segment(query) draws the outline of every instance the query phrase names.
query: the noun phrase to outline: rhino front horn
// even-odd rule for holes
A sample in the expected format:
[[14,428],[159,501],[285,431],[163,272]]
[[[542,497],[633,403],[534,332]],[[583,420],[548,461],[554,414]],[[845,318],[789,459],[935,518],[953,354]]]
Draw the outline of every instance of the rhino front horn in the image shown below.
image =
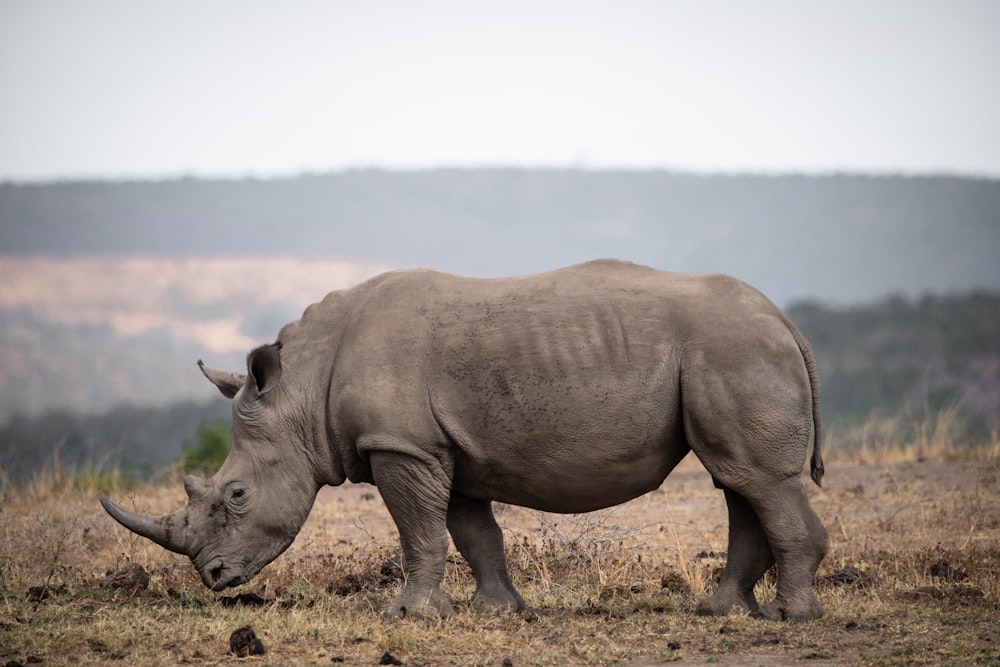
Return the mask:
[[102,496],[100,501],[105,510],[118,522],[126,528],[139,535],[147,538],[167,549],[179,554],[188,555],[185,540],[185,510],[179,510],[172,513],[153,518],[133,513],[125,510],[107,498]]

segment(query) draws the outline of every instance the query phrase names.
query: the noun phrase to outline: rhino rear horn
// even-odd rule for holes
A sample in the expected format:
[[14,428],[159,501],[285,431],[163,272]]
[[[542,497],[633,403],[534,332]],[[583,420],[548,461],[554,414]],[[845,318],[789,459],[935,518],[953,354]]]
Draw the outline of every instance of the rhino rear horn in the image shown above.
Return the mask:
[[190,502],[205,495],[206,491],[206,484],[202,479],[192,475],[188,475],[183,478],[183,483],[185,490]]
[[159,545],[173,552],[189,556],[186,542],[186,510],[179,510],[169,514],[157,517],[149,517],[133,513],[125,510],[107,498],[102,496],[100,502],[109,515],[126,528],[139,535],[147,538]]
[[204,365],[203,361],[199,359],[197,363],[200,369],[207,379],[213,383],[225,397],[232,399],[244,384],[246,376],[241,374],[209,368]]

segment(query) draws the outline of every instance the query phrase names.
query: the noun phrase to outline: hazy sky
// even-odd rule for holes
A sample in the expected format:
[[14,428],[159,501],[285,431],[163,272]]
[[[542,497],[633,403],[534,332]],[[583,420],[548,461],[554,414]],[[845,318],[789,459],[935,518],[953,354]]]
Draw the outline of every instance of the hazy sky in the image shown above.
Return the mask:
[[834,0],[726,0],[490,1],[456,0],[320,2],[0,0],[0,180],[173,175],[266,175],[367,166],[399,168],[477,165],[652,167],[706,170],[842,170],[974,173],[1000,177],[1000,1]]

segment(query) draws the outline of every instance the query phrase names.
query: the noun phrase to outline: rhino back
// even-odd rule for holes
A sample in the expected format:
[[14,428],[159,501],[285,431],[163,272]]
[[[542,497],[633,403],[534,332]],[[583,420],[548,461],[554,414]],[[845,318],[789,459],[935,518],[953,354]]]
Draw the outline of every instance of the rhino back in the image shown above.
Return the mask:
[[364,287],[342,340],[333,374],[331,402],[337,403],[339,439],[355,444],[363,434],[380,433],[416,445],[441,458],[446,450],[455,452],[455,488],[465,493],[563,511],[579,511],[608,503],[609,498],[579,484],[600,469],[612,501],[622,501],[656,487],[687,450],[681,434],[679,376],[684,342],[714,334],[710,330],[744,310],[770,306],[761,296],[734,279],[670,274],[622,262],[600,261],[535,276],[507,279],[469,279],[428,271],[393,272]]

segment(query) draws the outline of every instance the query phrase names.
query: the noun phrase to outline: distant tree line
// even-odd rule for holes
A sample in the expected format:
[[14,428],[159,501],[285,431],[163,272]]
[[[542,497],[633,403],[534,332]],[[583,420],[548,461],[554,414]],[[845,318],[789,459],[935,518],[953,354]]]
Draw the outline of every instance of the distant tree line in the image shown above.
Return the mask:
[[797,304],[786,310],[812,344],[817,358],[821,378],[823,413],[827,424],[851,427],[875,416],[922,419],[945,409],[956,410],[962,417],[966,434],[970,439],[985,439],[1000,428],[1000,292],[977,291],[959,295],[926,295],[916,299],[894,295],[866,305],[834,308],[813,302]]
[[207,403],[179,402],[167,407],[120,406],[104,413],[85,415],[68,411],[52,411],[37,417],[15,417],[0,428],[0,470],[9,481],[16,483],[27,480],[44,468],[56,466],[77,470],[95,468],[124,470],[141,479],[177,462],[184,456],[185,446],[192,451],[201,446],[199,431],[204,427],[229,422],[231,413],[231,401],[220,398]]

